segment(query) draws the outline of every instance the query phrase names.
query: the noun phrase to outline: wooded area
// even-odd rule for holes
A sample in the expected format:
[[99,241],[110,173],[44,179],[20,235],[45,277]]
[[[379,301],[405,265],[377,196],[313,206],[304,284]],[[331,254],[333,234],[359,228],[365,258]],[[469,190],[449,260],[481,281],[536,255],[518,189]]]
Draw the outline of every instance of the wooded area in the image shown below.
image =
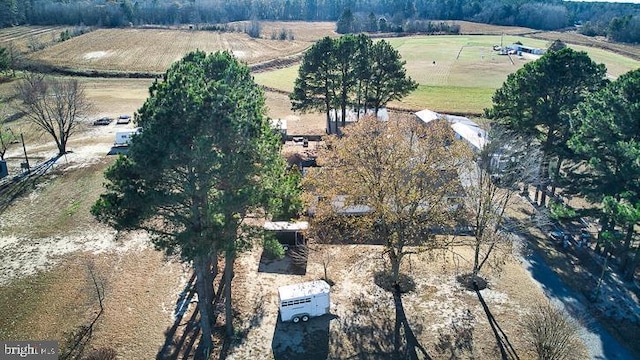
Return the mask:
[[177,1],[161,0],[0,0],[0,28],[22,24],[39,25],[77,25],[115,27],[152,24],[163,25],[217,23],[247,20],[281,20],[336,21],[346,12],[350,13],[354,22],[353,29],[357,31],[392,31],[397,32],[414,31],[416,20],[464,20],[491,24],[520,26],[546,30],[559,29],[578,24],[582,33],[589,35],[605,35],[614,41],[637,42],[640,37],[639,15],[640,8],[637,4],[615,3],[571,2],[551,0],[533,2],[500,0],[449,0],[445,1],[427,0],[384,1],[380,0],[288,0],[284,1],[264,0],[248,1],[234,0],[181,0]]

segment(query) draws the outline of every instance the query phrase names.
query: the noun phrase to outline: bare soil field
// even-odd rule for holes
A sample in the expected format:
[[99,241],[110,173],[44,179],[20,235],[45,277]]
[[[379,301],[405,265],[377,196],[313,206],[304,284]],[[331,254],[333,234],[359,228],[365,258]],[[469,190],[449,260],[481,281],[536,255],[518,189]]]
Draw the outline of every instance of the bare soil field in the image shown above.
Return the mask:
[[[257,64],[265,61],[300,53],[318,39],[325,36],[335,35],[333,23],[316,23],[310,24],[291,22],[293,23],[264,23],[262,38],[252,38],[242,32],[222,32],[195,30],[157,29],[100,29],[71,39],[30,55],[31,59],[60,67],[77,70],[94,70],[128,72],[159,73],[163,72],[174,62],[182,58],[187,52],[199,49],[208,52],[214,52],[220,50],[228,50],[241,60],[249,64]],[[280,29],[291,30],[295,40],[270,40],[270,33]]]

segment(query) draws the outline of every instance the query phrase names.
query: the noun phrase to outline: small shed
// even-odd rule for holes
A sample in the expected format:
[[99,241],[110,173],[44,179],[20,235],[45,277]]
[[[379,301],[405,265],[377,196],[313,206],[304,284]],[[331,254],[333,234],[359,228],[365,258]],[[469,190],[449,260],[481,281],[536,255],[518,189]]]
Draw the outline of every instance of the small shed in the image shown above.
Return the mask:
[[273,233],[275,237],[285,248],[294,247],[305,244],[304,231],[308,230],[309,226],[309,223],[305,221],[287,222],[289,221],[268,221],[262,226],[265,231]]

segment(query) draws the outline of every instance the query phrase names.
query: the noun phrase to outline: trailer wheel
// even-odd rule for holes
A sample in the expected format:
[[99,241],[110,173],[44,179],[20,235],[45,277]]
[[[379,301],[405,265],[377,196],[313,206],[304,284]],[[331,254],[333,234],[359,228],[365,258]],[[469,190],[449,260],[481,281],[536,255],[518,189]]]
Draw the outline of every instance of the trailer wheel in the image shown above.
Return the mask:
[[296,316],[295,315],[292,319],[292,322],[295,323],[299,323],[300,321],[300,317]]
[[303,315],[302,317],[302,321],[305,322],[307,322],[309,320],[309,316],[307,315]]

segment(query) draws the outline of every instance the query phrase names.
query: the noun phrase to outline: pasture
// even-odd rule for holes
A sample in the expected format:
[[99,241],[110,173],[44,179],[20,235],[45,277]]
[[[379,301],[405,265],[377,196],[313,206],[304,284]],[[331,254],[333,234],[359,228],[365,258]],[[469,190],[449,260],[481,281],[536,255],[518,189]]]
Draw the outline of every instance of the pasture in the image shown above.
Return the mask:
[[[460,26],[462,35],[393,37],[387,39],[400,53],[406,64],[407,74],[419,83],[419,88],[403,100],[389,105],[415,110],[429,108],[440,112],[478,114],[491,105],[491,96],[511,74],[533,59],[529,57],[499,55],[491,49],[496,45],[507,45],[518,41],[528,46],[546,48],[556,37],[567,42],[575,41],[581,45],[571,45],[574,49],[587,52],[594,61],[606,64],[610,77],[615,78],[640,66],[640,62],[624,55],[633,56],[639,52],[629,46],[607,43],[575,34],[557,33],[536,33],[526,28],[497,27],[467,22],[453,22]],[[226,49],[248,64],[253,65],[300,54],[317,40],[325,36],[336,36],[334,23],[274,22],[262,22],[260,38],[255,39],[242,32],[218,32],[201,30],[154,28],[100,29],[29,54],[30,59],[57,67],[81,71],[100,71],[114,73],[143,73],[160,74],[188,51],[199,49],[209,52]],[[256,82],[265,86],[291,92],[299,65],[281,65],[255,74]],[[61,29],[20,27],[16,29],[6,29],[0,32],[0,39],[16,37],[27,39],[33,34],[55,35]],[[294,35],[294,40],[270,40],[271,35],[283,30],[289,31]],[[230,24],[231,28],[242,29],[250,24],[241,22]],[[617,52],[605,50],[605,46]]]
[[[500,87],[509,75],[534,59],[533,57],[499,55],[492,49],[493,45],[506,45],[519,41],[527,46],[545,48],[550,45],[550,41],[520,36],[480,35],[419,36],[392,38],[387,39],[399,52],[406,64],[407,74],[419,83],[419,88],[400,102],[394,102],[390,105],[413,109],[429,108],[440,112],[481,114],[483,110],[491,105],[491,98],[495,90]],[[580,45],[569,45],[576,50],[587,52],[595,62],[606,64],[610,76],[616,77],[640,66],[640,62],[625,56],[607,50]],[[256,74],[255,79],[259,84],[288,91],[292,91],[298,68],[297,66]]]

